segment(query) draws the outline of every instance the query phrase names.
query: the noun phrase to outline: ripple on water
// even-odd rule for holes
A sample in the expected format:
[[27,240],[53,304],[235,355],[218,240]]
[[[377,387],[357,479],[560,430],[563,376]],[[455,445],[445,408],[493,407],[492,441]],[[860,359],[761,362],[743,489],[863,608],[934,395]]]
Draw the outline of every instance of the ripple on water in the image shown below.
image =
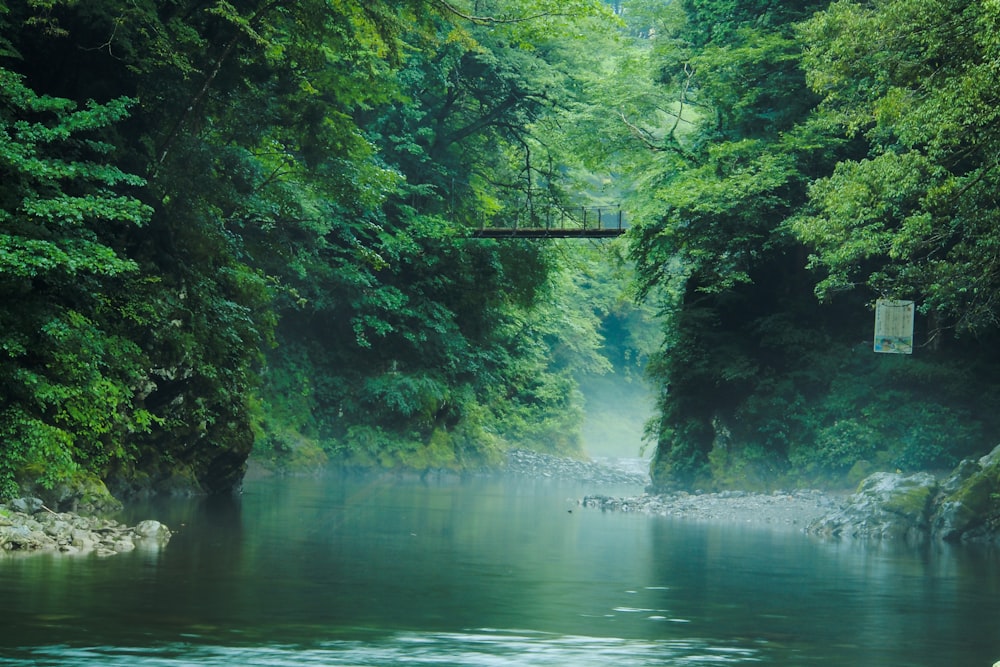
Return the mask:
[[750,648],[733,646],[714,646],[697,639],[671,640],[641,640],[601,637],[553,635],[528,631],[481,631],[458,633],[402,633],[376,641],[335,641],[312,645],[223,646],[188,644],[171,644],[155,648],[47,646],[27,650],[18,658],[2,661],[8,666],[64,667],[100,665],[104,667],[178,667],[183,666],[298,667],[311,665],[365,667],[388,667],[408,665],[433,665],[453,667],[567,667],[608,667],[642,667],[656,665],[708,665],[754,663],[761,661],[760,653]]

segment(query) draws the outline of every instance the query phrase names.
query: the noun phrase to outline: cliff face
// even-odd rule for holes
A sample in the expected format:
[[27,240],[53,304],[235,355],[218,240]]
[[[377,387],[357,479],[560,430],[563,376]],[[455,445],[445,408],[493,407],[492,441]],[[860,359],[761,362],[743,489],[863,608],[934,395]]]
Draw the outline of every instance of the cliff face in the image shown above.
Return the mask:
[[251,429],[230,422],[227,433],[217,434],[218,428],[211,427],[199,433],[171,430],[149,436],[136,446],[136,457],[125,463],[119,462],[101,473],[81,470],[54,485],[46,485],[39,482],[40,473],[34,468],[25,469],[19,477],[18,486],[22,496],[37,498],[52,510],[103,514],[121,509],[122,501],[159,495],[177,497],[232,494],[240,491],[253,441]]
[[954,542],[977,541],[1000,542],[1000,445],[989,454],[977,460],[969,459],[962,461],[946,479],[939,481],[926,472],[909,475],[894,473],[877,473],[865,479],[843,507],[811,523],[809,532],[822,535],[867,538],[902,539],[917,541],[932,539]]
[[178,496],[227,494],[236,492],[240,489],[248,458],[253,445],[253,436],[249,423],[238,423],[234,420],[227,424],[203,426],[191,429],[174,429],[162,432],[142,443],[137,457],[130,465],[118,467],[108,471],[104,478],[108,488],[116,497],[123,499],[156,495]]
[[940,496],[934,508],[931,526],[932,534],[948,541],[973,540],[1000,541],[1000,445],[989,454],[975,461],[967,459],[961,463],[947,480],[942,483]]

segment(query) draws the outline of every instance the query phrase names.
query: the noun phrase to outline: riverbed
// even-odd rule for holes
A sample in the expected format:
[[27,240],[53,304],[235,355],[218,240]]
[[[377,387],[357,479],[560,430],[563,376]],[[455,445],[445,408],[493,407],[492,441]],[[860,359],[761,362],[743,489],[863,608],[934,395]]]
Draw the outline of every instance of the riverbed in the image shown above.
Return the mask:
[[332,472],[321,476],[254,479],[236,499],[177,499],[133,507],[123,521],[152,518],[170,526],[174,536],[162,550],[138,550],[113,556],[39,554],[0,557],[0,665],[104,666],[279,665],[616,666],[755,664],[782,666],[988,666],[1000,658],[1000,557],[988,547],[831,541],[805,535],[800,526],[600,511],[579,505],[583,496],[631,497],[643,491],[635,485],[604,485],[520,476],[433,479],[347,476]]

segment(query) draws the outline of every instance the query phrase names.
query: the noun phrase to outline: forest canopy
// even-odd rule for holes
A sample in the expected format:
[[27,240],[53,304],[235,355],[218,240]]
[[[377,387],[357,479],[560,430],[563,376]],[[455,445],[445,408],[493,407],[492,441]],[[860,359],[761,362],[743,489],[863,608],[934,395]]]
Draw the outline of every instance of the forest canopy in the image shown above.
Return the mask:
[[[937,468],[994,445],[999,226],[996,222],[998,9],[989,3],[886,0],[868,3],[707,0],[407,0],[393,3],[344,0],[139,0],[0,0],[0,496],[97,480],[118,494],[233,491],[250,456],[277,468],[326,464],[460,470],[496,465],[515,444],[580,457],[581,376],[611,372],[633,376],[646,364],[659,401],[650,434],[657,485],[767,485],[856,476],[874,468]],[[623,205],[630,228],[624,240],[595,242],[472,239],[469,232],[489,222],[526,219],[595,203]],[[919,308],[917,349],[907,358],[871,353],[872,303],[879,297],[915,299]],[[656,346],[641,313],[660,313]]]
[[[735,3],[693,0],[682,3],[685,17],[666,31],[670,52],[684,54],[659,75],[669,99],[697,108],[701,121],[693,132],[671,135],[661,148],[683,153],[683,161],[651,183],[645,217],[633,248],[645,286],[674,285],[676,298],[666,328],[666,344],[651,368],[662,390],[661,417],[656,427],[658,477],[663,483],[805,481],[832,474],[861,475],[873,469],[938,468],[991,447],[997,428],[989,406],[994,399],[996,312],[992,245],[997,237],[994,152],[990,151],[996,83],[985,73],[995,67],[995,12],[979,3],[933,2]],[[872,356],[872,303],[879,297],[914,299],[918,304],[918,348],[912,358]]]

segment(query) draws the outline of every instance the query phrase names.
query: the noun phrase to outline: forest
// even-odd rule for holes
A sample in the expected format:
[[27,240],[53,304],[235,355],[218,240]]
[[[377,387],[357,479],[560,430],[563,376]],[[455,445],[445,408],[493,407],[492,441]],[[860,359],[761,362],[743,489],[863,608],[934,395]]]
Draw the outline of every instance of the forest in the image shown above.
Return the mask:
[[[993,448],[998,438],[1000,208],[1000,3],[956,0],[799,1],[711,0],[0,0],[0,499],[27,488],[103,484],[115,494],[229,493],[239,488],[249,456],[279,471],[328,465],[407,470],[476,470],[496,465],[511,446],[581,457],[582,381],[606,373],[652,384],[657,412],[646,428],[654,485],[666,489],[852,483],[874,470],[936,470]],[[471,238],[483,223],[595,204],[620,205],[627,214],[628,233],[611,241]],[[884,296],[917,302],[916,344],[912,356],[872,353],[873,303]]]

